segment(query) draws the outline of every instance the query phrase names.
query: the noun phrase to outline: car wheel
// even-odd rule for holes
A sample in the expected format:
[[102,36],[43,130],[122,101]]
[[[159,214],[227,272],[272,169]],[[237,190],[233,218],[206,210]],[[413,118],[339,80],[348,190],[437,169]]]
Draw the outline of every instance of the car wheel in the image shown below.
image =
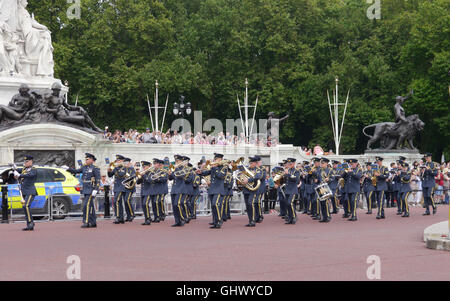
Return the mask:
[[61,199],[55,198],[54,200],[53,198],[52,209],[52,215],[54,219],[64,219],[69,211],[69,207],[66,201]]

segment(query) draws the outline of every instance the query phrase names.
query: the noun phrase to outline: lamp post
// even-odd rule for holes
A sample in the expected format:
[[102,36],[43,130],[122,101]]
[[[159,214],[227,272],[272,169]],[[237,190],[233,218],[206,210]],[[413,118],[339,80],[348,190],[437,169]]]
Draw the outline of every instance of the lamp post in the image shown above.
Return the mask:
[[182,119],[182,128],[184,132],[184,118],[185,114],[189,116],[192,113],[191,104],[190,102],[184,103],[185,97],[184,95],[181,95],[179,101],[181,102],[179,103],[175,102],[174,105],[173,110],[173,114],[176,116],[180,116]]

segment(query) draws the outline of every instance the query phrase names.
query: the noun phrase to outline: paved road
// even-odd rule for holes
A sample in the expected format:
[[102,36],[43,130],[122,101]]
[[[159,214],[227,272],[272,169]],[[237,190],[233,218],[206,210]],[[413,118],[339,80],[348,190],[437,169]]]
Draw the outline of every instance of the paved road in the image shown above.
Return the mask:
[[374,215],[367,215],[360,209],[358,222],[351,222],[341,218],[341,214],[334,215],[331,224],[321,224],[305,215],[299,215],[299,222],[295,225],[285,225],[277,215],[266,215],[263,223],[254,228],[243,227],[247,221],[246,216],[233,216],[232,220],[225,223],[221,230],[208,229],[209,218],[200,218],[181,228],[171,228],[173,219],[169,218],[165,222],[145,227],[140,225],[141,219],[124,225],[115,225],[109,220],[99,221],[97,229],[81,229],[79,221],[51,222],[38,223],[34,232],[22,232],[23,223],[0,224],[0,249],[1,267],[0,280],[66,280],[66,272],[69,266],[66,262],[68,255],[78,255],[81,260],[81,280],[367,280],[366,272],[369,265],[366,261],[369,255],[378,255],[381,260],[381,280],[450,280],[450,254],[446,251],[427,250],[422,240],[423,230],[429,225],[448,219],[448,206],[440,206],[437,215],[422,216],[423,208],[411,208],[411,218],[396,217],[394,208],[387,209],[387,220],[376,220]]

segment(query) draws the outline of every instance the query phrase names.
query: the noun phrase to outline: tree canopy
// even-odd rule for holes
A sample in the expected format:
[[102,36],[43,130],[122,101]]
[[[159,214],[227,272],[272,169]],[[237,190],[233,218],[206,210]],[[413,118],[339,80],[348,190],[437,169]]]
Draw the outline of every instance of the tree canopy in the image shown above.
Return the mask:
[[[260,98],[257,118],[265,118],[270,110],[282,116],[288,113],[290,117],[282,126],[280,136],[282,142],[311,147],[319,144],[328,149],[334,149],[331,125],[326,92],[334,87],[335,76],[340,78],[341,100],[350,89],[349,105],[340,150],[345,153],[359,153],[364,151],[367,140],[361,129],[368,124],[394,120],[393,108],[396,95],[406,95],[412,88],[415,95],[404,104],[407,116],[417,113],[426,124],[425,130],[415,139],[421,152],[430,151],[439,156],[443,153],[450,159],[449,71],[450,67],[450,0],[381,0],[381,19],[369,19],[366,14],[369,4],[359,0],[81,0],[81,19],[69,19],[66,12],[70,5],[66,0],[30,1],[29,11],[52,31],[55,63],[55,77],[69,82],[71,103],[78,94],[80,104],[86,107],[97,124],[119,129],[132,128],[142,129],[150,125],[146,95],[153,99],[155,81],[159,80],[161,96],[170,93],[170,107],[182,93],[192,104],[194,110],[203,110],[203,118],[237,119],[239,115],[236,100],[237,92],[242,98],[245,77],[249,79],[250,99]],[[169,125],[174,117],[169,108],[166,119]]]

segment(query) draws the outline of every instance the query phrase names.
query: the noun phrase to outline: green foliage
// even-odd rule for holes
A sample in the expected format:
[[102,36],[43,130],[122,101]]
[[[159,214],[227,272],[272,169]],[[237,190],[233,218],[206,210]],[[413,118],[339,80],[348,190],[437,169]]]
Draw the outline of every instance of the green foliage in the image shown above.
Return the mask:
[[[165,102],[165,95],[170,93],[170,105],[183,93],[196,110],[202,110],[204,118],[237,118],[236,93],[242,99],[245,77],[250,81],[250,100],[260,97],[258,118],[264,118],[270,110],[281,116],[291,115],[281,128],[281,142],[313,147],[317,142],[325,149],[334,149],[326,91],[333,89],[336,75],[340,80],[340,99],[345,101],[346,93],[350,89],[350,100],[341,144],[343,153],[363,152],[367,140],[360,130],[368,124],[392,120],[395,97],[414,89],[414,96],[405,103],[406,115],[418,113],[427,126],[416,141],[421,151],[432,151],[438,157],[443,151],[450,158],[449,110],[450,30],[450,2],[446,0],[383,0],[381,20],[369,20],[366,15],[369,4],[360,0],[114,0],[105,1],[82,0],[81,19],[69,20],[65,14],[69,5],[66,0],[30,1],[29,8],[40,22],[48,26],[53,35],[56,77],[68,81],[71,89],[70,101],[74,102],[77,95],[80,103],[91,112],[96,123],[120,129],[135,128],[141,129],[149,125],[146,97],[153,99],[155,80],[160,82],[160,96]],[[174,119],[170,109],[166,118],[168,125]]]

